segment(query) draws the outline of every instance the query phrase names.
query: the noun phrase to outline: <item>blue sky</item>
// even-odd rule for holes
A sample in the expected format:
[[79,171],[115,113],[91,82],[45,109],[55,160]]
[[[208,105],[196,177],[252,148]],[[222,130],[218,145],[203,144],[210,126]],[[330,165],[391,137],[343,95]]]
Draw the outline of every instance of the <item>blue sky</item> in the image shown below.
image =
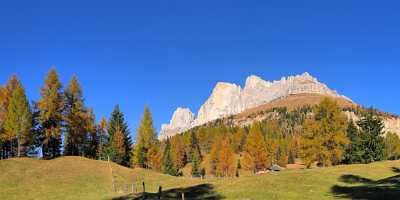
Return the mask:
[[40,1],[4,1],[0,8],[0,83],[4,83],[12,73],[16,73],[22,81],[31,100],[39,99],[39,90],[48,71],[52,66],[56,67],[65,86],[74,73],[82,83],[87,106],[94,108],[97,118],[109,116],[115,104],[120,104],[134,134],[145,104],[151,107],[157,130],[161,123],[168,122],[175,108],[179,106],[190,107],[195,113],[207,98],[217,81],[227,81],[243,85],[246,77],[251,74],[256,74],[268,80],[274,80],[286,75],[299,74],[307,71],[334,89],[363,105],[376,107],[400,115],[399,99],[400,47],[399,4],[394,1],[198,1],[133,1]]

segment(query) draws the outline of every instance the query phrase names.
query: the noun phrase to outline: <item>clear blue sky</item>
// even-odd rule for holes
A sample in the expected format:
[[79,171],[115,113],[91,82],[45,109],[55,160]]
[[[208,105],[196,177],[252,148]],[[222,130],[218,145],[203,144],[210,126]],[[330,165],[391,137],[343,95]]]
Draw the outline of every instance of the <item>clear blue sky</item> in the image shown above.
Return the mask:
[[399,100],[400,48],[400,4],[395,1],[235,1],[175,1],[171,0],[151,1],[3,1],[0,10],[0,83],[4,83],[12,73],[16,73],[22,81],[31,100],[37,100],[44,77],[51,66],[55,65],[65,86],[74,73],[82,83],[87,106],[94,108],[97,118],[109,116],[115,104],[120,104],[134,134],[145,104],[149,105],[154,116],[156,129],[164,122],[168,122],[176,106],[186,106],[196,112],[201,104],[206,100],[217,81],[227,81],[243,85],[246,77],[251,74],[257,74],[265,79],[274,80],[286,75],[309,72],[334,89],[363,105],[376,107],[389,112],[400,114]]

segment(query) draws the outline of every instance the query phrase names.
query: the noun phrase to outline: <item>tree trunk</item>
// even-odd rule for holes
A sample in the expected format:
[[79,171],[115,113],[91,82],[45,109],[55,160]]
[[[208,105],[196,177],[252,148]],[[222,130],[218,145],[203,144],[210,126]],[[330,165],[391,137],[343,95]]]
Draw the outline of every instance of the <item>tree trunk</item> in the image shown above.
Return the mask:
[[20,139],[18,136],[17,141],[17,157],[18,157],[22,156],[20,155],[21,153],[21,147],[20,143]]

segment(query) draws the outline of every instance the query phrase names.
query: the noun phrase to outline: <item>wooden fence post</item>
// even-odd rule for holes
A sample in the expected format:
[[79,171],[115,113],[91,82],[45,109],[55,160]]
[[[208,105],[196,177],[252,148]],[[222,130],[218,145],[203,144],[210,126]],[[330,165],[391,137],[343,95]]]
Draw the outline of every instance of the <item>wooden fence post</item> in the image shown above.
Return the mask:
[[185,195],[183,191],[182,194],[182,200],[185,200]]
[[162,192],[162,186],[159,186],[158,197],[159,200],[161,200]]

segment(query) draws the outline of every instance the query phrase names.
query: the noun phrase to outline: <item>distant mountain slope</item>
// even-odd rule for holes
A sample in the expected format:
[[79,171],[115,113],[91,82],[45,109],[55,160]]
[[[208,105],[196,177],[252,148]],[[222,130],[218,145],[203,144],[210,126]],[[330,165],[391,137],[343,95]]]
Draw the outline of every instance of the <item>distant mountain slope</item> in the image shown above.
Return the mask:
[[175,111],[169,124],[162,124],[159,138],[163,139],[185,131],[196,126],[202,125],[215,120],[229,116],[238,114],[250,109],[256,108],[272,101],[278,99],[292,95],[301,94],[313,94],[327,96],[345,100],[351,103],[351,100],[344,96],[339,94],[334,90],[330,89],[327,85],[323,84],[306,72],[305,74],[300,75],[285,77],[278,81],[266,81],[257,76],[252,75],[246,79],[246,83],[243,89],[239,86],[235,84],[222,82],[217,83],[210,96],[204,104],[203,104],[198,112],[197,117],[187,108],[179,108]]
[[308,94],[302,93],[304,94],[299,94],[291,95],[279,98],[272,101],[268,103],[252,108],[246,110],[238,114],[237,117],[243,117],[262,111],[268,110],[273,108],[286,107],[289,111],[293,110],[297,108],[303,107],[308,105],[311,106],[319,104],[324,98],[328,97],[332,98],[337,102],[340,107],[344,108],[348,108],[357,107],[357,104],[356,104],[349,100],[345,98],[337,97],[331,97],[326,95],[316,94]]

